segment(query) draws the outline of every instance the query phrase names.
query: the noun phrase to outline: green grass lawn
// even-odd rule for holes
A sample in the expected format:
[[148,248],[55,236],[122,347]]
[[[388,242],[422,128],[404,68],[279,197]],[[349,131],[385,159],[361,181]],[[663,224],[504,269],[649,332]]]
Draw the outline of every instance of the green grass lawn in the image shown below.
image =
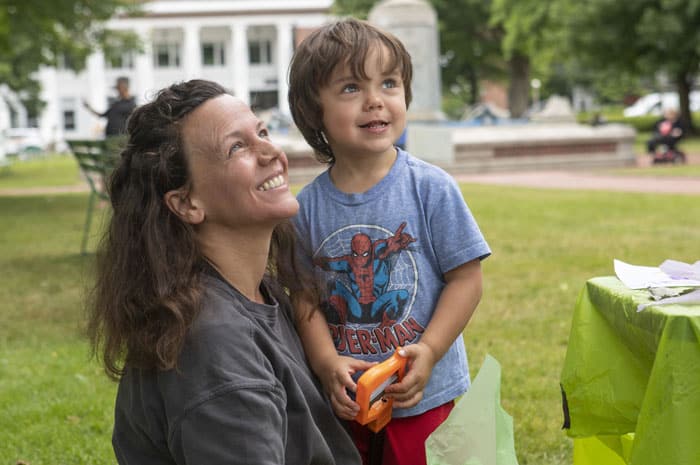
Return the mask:
[[0,197],[0,212],[3,219],[0,231],[0,377],[0,464],[14,464],[22,461],[35,465],[114,463],[109,440],[111,428],[114,385],[103,376],[99,367],[91,362],[82,333],[84,310],[81,302],[90,276],[91,257],[80,257],[79,246],[87,199],[87,195],[65,195],[49,197]]
[[[697,233],[700,228],[700,203],[697,196],[565,191],[463,185],[463,192],[494,252],[483,264],[485,288],[483,299],[465,334],[473,376],[488,352],[502,364],[502,405],[514,417],[516,448],[521,465],[569,465],[572,461],[572,445],[561,428],[562,421],[559,377],[565,354],[572,312],[578,294],[588,277],[613,274],[612,258],[640,265],[659,265],[666,257],[688,262],[698,260]],[[116,386],[103,375],[99,366],[90,360],[82,329],[84,319],[83,296],[90,282],[93,257],[78,255],[87,195],[0,197],[0,277],[0,464],[14,464],[21,460],[32,465],[115,464],[110,443],[113,404]],[[95,236],[89,248],[94,251]]]
[[70,186],[80,184],[81,180],[78,164],[72,155],[53,155],[45,157],[35,158],[27,161],[13,160],[9,166],[0,168],[0,189],[10,189],[40,187]]
[[700,165],[688,165],[661,164],[644,167],[636,167],[612,169],[606,169],[605,173],[610,175],[621,176],[663,177],[696,178],[700,178]]

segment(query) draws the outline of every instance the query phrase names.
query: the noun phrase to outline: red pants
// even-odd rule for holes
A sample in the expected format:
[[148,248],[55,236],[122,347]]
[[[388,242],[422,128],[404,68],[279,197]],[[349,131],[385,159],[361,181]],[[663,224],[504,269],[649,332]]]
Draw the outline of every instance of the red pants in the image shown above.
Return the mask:
[[[382,465],[426,465],[425,442],[427,438],[448,416],[454,406],[454,401],[442,405],[415,416],[400,418],[393,418],[384,429],[384,443],[382,457]],[[363,465],[369,465],[370,442],[373,434],[368,428],[355,422],[350,422],[350,432],[362,458]]]

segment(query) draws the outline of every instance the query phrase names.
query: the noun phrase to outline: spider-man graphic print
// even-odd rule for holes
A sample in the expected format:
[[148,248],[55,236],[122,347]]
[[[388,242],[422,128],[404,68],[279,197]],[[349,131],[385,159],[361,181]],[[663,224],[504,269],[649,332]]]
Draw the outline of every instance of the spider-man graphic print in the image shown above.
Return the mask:
[[415,299],[417,272],[412,248],[416,240],[406,229],[407,223],[403,222],[393,231],[379,226],[361,225],[347,226],[333,233],[324,241],[314,255],[314,265],[324,272],[328,288],[324,309],[337,349],[341,351],[377,354],[386,352],[417,339],[424,328],[410,317],[410,310]]

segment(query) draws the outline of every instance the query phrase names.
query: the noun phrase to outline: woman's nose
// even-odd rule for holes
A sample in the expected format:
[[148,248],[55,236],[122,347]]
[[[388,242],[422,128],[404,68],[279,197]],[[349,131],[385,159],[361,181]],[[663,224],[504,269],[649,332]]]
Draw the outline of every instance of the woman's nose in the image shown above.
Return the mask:
[[258,158],[260,163],[265,164],[269,163],[279,157],[282,153],[282,149],[278,146],[267,139],[262,139],[258,144],[257,150],[258,154]]

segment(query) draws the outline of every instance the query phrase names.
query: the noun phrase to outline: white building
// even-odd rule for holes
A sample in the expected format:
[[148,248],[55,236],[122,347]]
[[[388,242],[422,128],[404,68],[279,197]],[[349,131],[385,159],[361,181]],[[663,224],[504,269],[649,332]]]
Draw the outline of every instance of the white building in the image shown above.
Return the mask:
[[47,104],[38,123],[45,141],[55,142],[67,139],[98,138],[103,134],[104,120],[94,116],[82,106],[84,99],[98,111],[104,111],[116,93],[113,87],[118,76],[130,78],[130,89],[139,104],[150,100],[156,91],[173,83],[194,78],[204,78],[219,82],[250,104],[260,109],[275,108],[289,115],[287,100],[287,71],[294,47],[304,36],[327,20],[332,0],[169,0],[144,3],[142,17],[115,17],[106,24],[108,29],[134,31],[144,42],[144,54],[126,53],[115,61],[108,62],[102,53],[96,53],[89,57],[85,71],[76,73],[66,66],[41,69],[42,98]]

